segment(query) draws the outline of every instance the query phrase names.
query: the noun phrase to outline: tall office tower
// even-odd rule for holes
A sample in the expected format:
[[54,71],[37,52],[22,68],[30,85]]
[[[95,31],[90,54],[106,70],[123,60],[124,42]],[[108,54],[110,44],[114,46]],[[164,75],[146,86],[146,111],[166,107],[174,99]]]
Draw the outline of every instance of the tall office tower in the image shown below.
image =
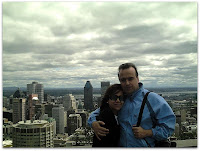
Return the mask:
[[64,96],[63,99],[63,104],[65,111],[67,111],[71,108],[74,108],[72,109],[77,110],[76,101],[75,97],[71,94],[68,94]]
[[29,120],[25,121],[21,121],[16,124],[13,125],[13,147],[23,147],[28,148],[32,147],[36,148],[40,147],[44,148],[45,147],[54,147],[53,144],[53,124],[48,122],[44,120],[37,120],[31,121],[33,120]]
[[[13,99],[16,98],[20,99],[23,98],[25,99],[25,94],[18,88],[14,93],[9,99],[9,109],[13,109]],[[16,103],[16,102],[15,101],[15,103]]]
[[90,82],[91,81],[87,81],[84,88],[84,107],[85,109],[90,111],[94,110],[93,99],[93,88]]
[[13,122],[14,124],[20,121],[22,121],[26,119],[25,116],[26,118],[26,108],[25,110],[26,104],[26,99],[24,98],[14,98],[12,99],[13,103],[12,101],[13,104],[12,106],[13,112]]
[[103,97],[107,89],[110,85],[110,82],[101,82],[101,97]]
[[38,99],[38,94],[31,94],[30,96],[29,94],[28,101],[28,115],[27,119],[32,120],[32,119],[35,115],[35,104],[37,103]]
[[32,82],[32,84],[27,84],[27,95],[34,94],[38,94],[38,98],[41,104],[42,103],[44,102],[44,89],[43,84],[39,84],[38,82]]
[[81,114],[70,114],[67,120],[68,131],[68,135],[70,135],[74,133],[76,129],[77,129],[82,126],[82,119],[80,115]]
[[58,105],[52,108],[52,116],[56,121],[56,133],[59,134],[64,134],[64,107],[62,105]]

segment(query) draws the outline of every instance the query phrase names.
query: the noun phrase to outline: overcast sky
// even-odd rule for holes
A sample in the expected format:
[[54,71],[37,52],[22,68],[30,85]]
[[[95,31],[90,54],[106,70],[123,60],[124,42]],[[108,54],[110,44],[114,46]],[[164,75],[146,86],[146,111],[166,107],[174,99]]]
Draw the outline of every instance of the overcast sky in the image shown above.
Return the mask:
[[118,66],[123,63],[130,62],[135,64],[138,68],[140,82],[146,87],[197,87],[197,81],[197,4],[196,2],[106,2],[76,2],[72,3],[68,2],[2,2],[2,18],[3,22],[2,37],[3,50],[2,55],[3,61],[2,63],[3,87],[17,86],[18,87],[26,87],[27,84],[36,81],[44,85],[45,88],[50,87],[54,88],[59,87],[63,88],[84,87],[86,81],[90,80],[93,87],[100,87],[102,81],[110,81],[111,84],[115,83],[119,83],[117,76]]

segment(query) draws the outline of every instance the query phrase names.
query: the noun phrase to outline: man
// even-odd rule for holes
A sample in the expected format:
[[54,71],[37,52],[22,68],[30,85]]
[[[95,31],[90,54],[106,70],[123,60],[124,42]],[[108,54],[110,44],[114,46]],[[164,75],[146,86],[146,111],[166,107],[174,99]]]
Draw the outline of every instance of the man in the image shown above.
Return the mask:
[[[148,96],[148,100],[149,104],[145,105],[140,126],[139,127],[135,127],[137,123],[139,113],[143,98],[148,91],[143,88],[143,84],[139,82],[139,79],[137,69],[135,65],[131,63],[126,63],[119,66],[118,77],[124,92],[127,96],[125,100],[124,104],[118,114],[118,119],[121,127],[120,132],[120,139],[119,146],[124,147],[149,147],[147,146],[154,147],[155,145],[155,140],[164,140],[171,136],[175,128],[175,116],[172,110],[166,101],[159,95],[155,93],[151,92]],[[108,129],[103,128],[104,123],[101,121],[96,121],[96,117],[99,113],[99,108],[91,114],[88,120],[88,124],[94,129],[95,134],[99,139],[109,133]],[[156,123],[152,120],[151,111],[155,114],[156,119]]]

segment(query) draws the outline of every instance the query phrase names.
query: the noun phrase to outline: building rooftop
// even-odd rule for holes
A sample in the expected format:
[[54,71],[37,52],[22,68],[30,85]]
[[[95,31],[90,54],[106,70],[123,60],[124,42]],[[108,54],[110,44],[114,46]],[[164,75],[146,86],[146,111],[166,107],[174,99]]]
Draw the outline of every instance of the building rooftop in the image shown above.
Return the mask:
[[43,127],[47,124],[50,124],[45,120],[36,120],[32,121],[30,120],[26,120],[24,121],[20,121],[16,124],[12,126],[14,127],[23,128],[39,128]]
[[18,87],[18,91],[17,89],[13,95],[13,98],[24,98],[25,96],[25,95]]

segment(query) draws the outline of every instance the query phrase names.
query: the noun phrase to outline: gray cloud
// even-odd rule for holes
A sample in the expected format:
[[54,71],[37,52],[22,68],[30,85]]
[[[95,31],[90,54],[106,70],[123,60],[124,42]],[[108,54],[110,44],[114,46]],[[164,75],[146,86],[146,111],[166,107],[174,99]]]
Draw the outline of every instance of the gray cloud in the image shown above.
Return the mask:
[[86,81],[89,79],[94,87],[100,87],[100,81],[109,81],[112,83],[118,83],[117,74],[117,69],[120,64],[127,62],[134,62],[138,67],[141,82],[148,86],[197,86],[197,3],[193,2],[100,2],[9,2],[3,2],[3,13],[2,17],[3,21],[3,35],[2,39],[3,49],[3,86],[15,86],[24,87],[33,81],[37,81],[44,84],[45,87],[83,87]]

